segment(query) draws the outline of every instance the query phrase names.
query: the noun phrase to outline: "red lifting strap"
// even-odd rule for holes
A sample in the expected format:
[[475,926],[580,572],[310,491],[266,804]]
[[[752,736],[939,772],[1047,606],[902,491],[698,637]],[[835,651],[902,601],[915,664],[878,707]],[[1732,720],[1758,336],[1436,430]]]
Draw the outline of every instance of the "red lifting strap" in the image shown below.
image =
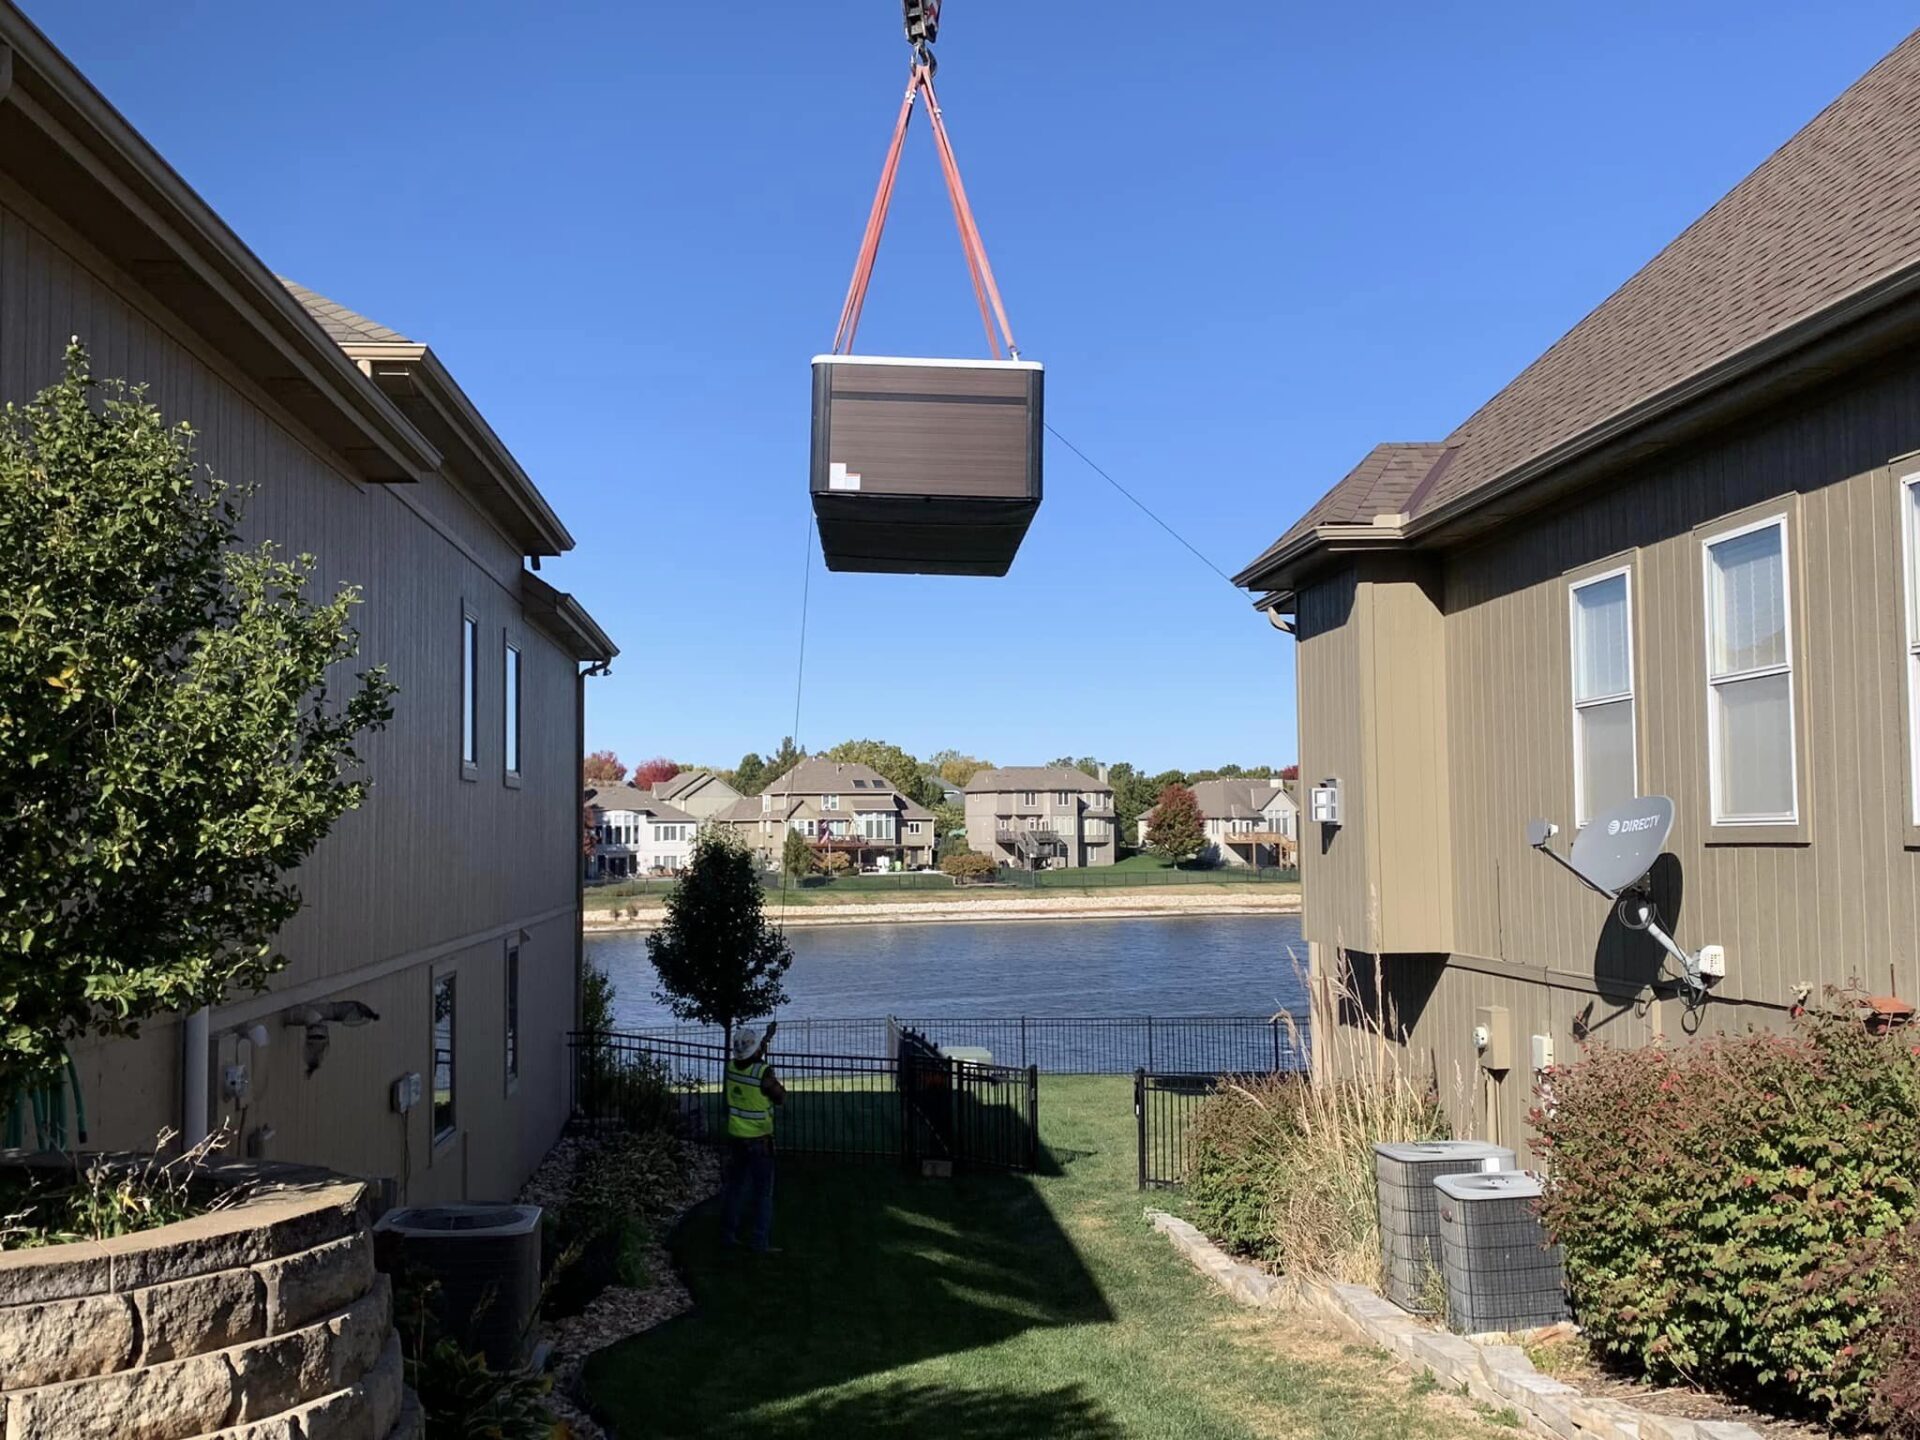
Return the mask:
[[916,61],[900,109],[838,327],[832,353],[851,353],[892,197],[903,146],[918,94],[924,90],[935,142],[991,353],[1000,359],[1002,339],[1007,353],[1017,359],[1019,354],[977,224],[974,219],[933,84],[932,65]]

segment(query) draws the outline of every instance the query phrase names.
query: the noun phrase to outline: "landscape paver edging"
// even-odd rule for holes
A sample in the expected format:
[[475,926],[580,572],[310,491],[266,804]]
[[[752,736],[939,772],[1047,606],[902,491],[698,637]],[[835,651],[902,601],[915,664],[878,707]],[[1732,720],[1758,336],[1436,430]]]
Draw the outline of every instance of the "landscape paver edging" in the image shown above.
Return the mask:
[[1368,1287],[1273,1275],[1228,1256],[1188,1221],[1149,1207],[1144,1218],[1171,1241],[1177,1251],[1239,1304],[1274,1310],[1289,1302],[1320,1311],[1386,1352],[1415,1373],[1423,1372],[1485,1404],[1518,1412],[1531,1433],[1561,1440],[1762,1440],[1757,1431],[1739,1422],[1694,1420],[1644,1412],[1616,1400],[1590,1396],[1537,1370],[1521,1348],[1497,1338],[1479,1340],[1434,1330]]

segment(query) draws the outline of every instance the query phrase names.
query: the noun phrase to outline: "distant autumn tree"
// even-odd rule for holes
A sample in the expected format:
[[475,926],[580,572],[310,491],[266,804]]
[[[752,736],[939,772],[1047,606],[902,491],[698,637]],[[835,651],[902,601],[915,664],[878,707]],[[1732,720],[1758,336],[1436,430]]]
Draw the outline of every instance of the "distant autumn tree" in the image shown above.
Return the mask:
[[1201,852],[1206,842],[1204,819],[1193,790],[1184,784],[1167,785],[1161,792],[1147,826],[1146,841],[1149,848],[1175,865],[1188,863]]
[[1290,781],[1297,781],[1299,777],[1299,767],[1297,763],[1283,767],[1277,773],[1277,778]]
[[631,782],[636,788],[647,789],[672,779],[682,771],[677,763],[660,756],[637,764],[633,769]]
[[975,883],[992,879],[996,868],[992,860],[987,856],[969,851],[950,854],[940,862],[940,869],[959,883]]
[[933,753],[928,762],[940,777],[949,783],[964,788],[981,770],[993,768],[992,762],[964,754],[952,749],[946,749]]
[[627,777],[627,768],[611,749],[592,752],[586,756],[583,762],[583,779],[588,784],[612,785],[621,783]]
[[852,867],[852,861],[846,853],[841,851],[828,851],[821,855],[818,862],[822,871],[831,877],[847,873]]

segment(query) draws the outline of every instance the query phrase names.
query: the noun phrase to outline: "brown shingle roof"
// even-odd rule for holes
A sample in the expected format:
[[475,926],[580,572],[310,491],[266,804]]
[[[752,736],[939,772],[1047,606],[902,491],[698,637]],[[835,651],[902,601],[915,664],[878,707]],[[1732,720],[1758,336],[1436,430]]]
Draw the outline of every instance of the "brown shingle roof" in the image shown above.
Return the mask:
[[1280,782],[1271,780],[1217,779],[1193,783],[1192,789],[1202,815],[1209,819],[1242,819],[1259,817],[1281,787]]
[[[1899,45],[1448,436],[1445,468],[1399,497],[1416,518],[1493,486],[1511,472],[1837,304],[1862,288],[1920,263],[1920,31]],[[1366,470],[1394,463],[1382,451],[1404,451],[1403,470],[1417,467],[1416,447],[1382,446],[1331,491],[1241,576],[1249,584],[1268,557],[1322,523],[1365,521],[1393,506],[1375,502]],[[1398,481],[1379,496],[1390,503]]]
[[1429,509],[1465,495],[1524,462],[1835,303],[1863,286],[1920,260],[1920,31],[1892,51],[1453,433],[1461,453],[1420,508]]
[[1402,513],[1417,487],[1437,465],[1445,448],[1442,442],[1390,442],[1377,445],[1346,476],[1331,489],[1248,569],[1256,569],[1263,560],[1321,524],[1370,523],[1376,515]]
[[412,344],[416,343],[394,330],[357,313],[306,287],[284,277],[278,277],[281,283],[307,310],[336,344]]
[[1043,766],[1039,767],[1009,767],[983,770],[977,773],[965,788],[967,794],[1054,790],[1068,790],[1110,793],[1111,786],[1072,767]]

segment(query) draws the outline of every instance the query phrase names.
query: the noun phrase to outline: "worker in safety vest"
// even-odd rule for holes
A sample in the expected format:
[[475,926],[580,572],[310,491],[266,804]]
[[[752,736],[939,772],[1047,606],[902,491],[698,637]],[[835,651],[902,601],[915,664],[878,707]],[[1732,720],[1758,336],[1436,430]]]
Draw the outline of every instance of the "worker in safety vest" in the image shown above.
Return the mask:
[[738,1246],[741,1221],[751,1205],[752,1229],[748,1245],[757,1253],[768,1253],[773,1212],[774,1154],[774,1107],[784,1103],[785,1092],[766,1057],[778,1022],[758,1034],[749,1026],[733,1032],[732,1059],[725,1071],[728,1149],[722,1189],[723,1245]]

